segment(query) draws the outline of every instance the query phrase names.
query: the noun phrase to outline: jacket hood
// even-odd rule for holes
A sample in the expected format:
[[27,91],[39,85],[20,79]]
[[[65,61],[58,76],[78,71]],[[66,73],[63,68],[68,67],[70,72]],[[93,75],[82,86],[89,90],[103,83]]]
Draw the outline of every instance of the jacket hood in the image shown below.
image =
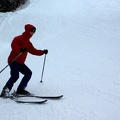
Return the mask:
[[30,31],[30,29],[35,28],[34,26],[30,24],[26,24],[25,27],[25,31]]
[[31,37],[30,32],[31,29],[34,28],[36,29],[35,26],[34,26],[30,24],[26,24],[24,27],[25,31],[23,34],[23,36],[28,37],[26,38],[30,38]]

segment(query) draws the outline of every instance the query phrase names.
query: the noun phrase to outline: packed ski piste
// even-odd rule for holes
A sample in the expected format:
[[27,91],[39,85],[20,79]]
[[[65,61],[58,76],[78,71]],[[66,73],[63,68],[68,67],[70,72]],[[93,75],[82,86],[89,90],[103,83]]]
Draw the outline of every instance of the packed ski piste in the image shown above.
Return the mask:
[[13,12],[0,13],[0,86],[0,119],[3,120],[119,120],[120,118],[120,1],[118,0],[43,0],[28,0],[24,5]]

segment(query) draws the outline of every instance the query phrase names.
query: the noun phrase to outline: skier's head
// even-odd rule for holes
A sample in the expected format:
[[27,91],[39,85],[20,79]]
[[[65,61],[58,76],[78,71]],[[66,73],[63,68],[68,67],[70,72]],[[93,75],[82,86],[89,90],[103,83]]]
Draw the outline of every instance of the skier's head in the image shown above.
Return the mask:
[[36,29],[33,25],[29,24],[26,24],[25,27],[25,32],[24,32],[27,36],[32,37],[33,34],[35,33]]

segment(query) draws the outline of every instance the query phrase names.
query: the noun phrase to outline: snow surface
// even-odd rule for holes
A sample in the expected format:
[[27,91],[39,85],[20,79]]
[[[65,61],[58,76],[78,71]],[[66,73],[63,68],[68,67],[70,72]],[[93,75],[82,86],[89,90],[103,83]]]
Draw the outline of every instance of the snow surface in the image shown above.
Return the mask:
[[[30,23],[36,26],[37,30],[35,34],[31,39],[31,41],[37,49],[48,49],[49,53],[47,56],[45,70],[42,84],[40,81],[44,56],[39,57],[37,56],[29,55],[26,61],[26,63],[34,73],[26,89],[33,93],[37,95],[58,95],[62,94],[64,95],[63,99],[54,101],[50,99],[46,104],[40,105],[17,104],[13,101],[0,99],[0,119],[3,120],[120,120],[120,1],[118,0],[46,0],[28,0],[28,2],[21,8],[14,12],[4,13],[0,13],[0,57],[0,69],[3,69],[7,64],[7,58],[11,49],[10,45],[13,38],[17,35],[21,34],[24,30],[24,24]],[[9,67],[0,74],[0,92],[10,76],[9,74],[10,70]],[[22,77],[22,74],[20,78],[13,87],[12,91],[16,89]]]

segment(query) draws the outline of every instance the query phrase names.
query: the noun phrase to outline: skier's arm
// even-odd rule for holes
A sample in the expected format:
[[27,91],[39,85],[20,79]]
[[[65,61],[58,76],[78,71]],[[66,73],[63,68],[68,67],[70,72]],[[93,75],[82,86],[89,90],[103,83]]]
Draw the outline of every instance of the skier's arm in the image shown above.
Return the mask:
[[30,45],[30,49],[29,47],[28,52],[34,55],[36,55],[40,56],[44,54],[45,54],[44,50],[38,50],[35,48],[34,47],[31,42]]

